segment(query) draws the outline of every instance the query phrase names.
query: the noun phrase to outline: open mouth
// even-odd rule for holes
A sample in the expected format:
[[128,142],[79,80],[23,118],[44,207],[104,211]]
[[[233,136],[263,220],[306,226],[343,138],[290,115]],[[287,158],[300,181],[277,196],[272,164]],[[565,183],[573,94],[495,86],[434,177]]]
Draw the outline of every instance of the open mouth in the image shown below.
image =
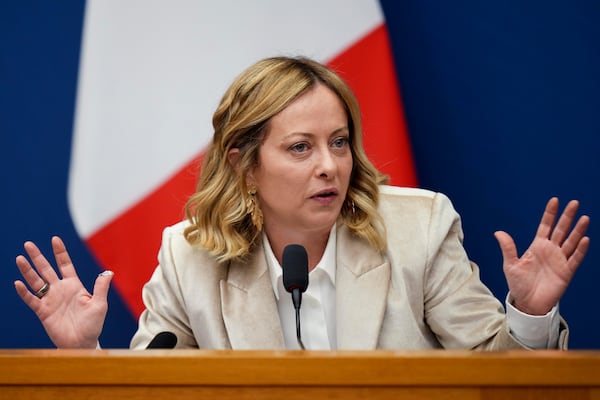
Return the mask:
[[312,196],[312,198],[319,198],[323,199],[330,198],[338,195],[337,194],[335,191],[325,191]]

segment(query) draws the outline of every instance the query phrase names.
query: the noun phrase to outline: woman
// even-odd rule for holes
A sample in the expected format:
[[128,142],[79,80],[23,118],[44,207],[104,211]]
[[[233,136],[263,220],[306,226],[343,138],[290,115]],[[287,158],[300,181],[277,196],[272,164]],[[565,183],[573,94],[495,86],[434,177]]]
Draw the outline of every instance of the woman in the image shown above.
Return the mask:
[[[286,244],[301,244],[307,251],[311,281],[302,305],[303,339],[308,349],[417,349],[440,348],[490,349],[566,347],[567,329],[560,319],[556,306],[590,245],[585,233],[590,219],[584,215],[573,225],[579,203],[571,201],[557,220],[558,199],[549,200],[531,247],[519,259],[513,240],[506,232],[495,233],[504,257],[504,269],[510,290],[506,311],[479,279],[477,266],[469,261],[463,247],[460,220],[447,197],[423,190],[384,186],[385,178],[371,165],[362,148],[359,107],[350,89],[332,70],[310,59],[279,57],[262,60],[247,69],[230,85],[213,117],[214,137],[205,159],[197,189],[186,205],[187,220],[164,230],[158,267],[142,292],[146,307],[130,347],[143,349],[161,330],[176,333],[179,347],[251,349],[297,348],[293,308],[281,282],[282,253]],[[34,294],[20,281],[15,282],[16,291],[38,316],[57,347],[96,347],[107,309],[106,296],[112,275],[109,271],[98,276],[92,297],[80,283],[61,239],[53,237],[53,249],[62,280],[32,242],[24,244],[35,270],[24,256],[17,257],[17,265]]]

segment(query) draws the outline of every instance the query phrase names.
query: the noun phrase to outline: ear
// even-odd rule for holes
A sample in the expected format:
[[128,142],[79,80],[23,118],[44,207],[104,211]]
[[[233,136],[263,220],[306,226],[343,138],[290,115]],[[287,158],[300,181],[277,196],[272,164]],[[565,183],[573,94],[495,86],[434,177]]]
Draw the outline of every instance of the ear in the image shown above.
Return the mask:
[[236,172],[239,172],[239,168],[240,150],[237,148],[233,148],[231,149],[230,149],[227,155],[228,161],[232,167],[233,167]]
[[[228,153],[227,157],[230,164],[238,174],[239,172],[240,152],[239,148],[232,148]],[[251,185],[255,184],[254,183],[253,172],[249,171],[246,176],[246,184]]]

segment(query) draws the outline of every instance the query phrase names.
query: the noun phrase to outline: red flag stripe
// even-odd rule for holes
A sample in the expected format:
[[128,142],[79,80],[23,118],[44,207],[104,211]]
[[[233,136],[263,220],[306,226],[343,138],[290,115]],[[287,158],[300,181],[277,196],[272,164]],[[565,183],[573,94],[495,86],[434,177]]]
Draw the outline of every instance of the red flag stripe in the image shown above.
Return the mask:
[[165,227],[181,221],[184,216],[183,209],[185,202],[190,195],[194,191],[202,156],[199,156],[186,165],[168,180],[149,195],[89,237],[86,241],[88,246],[97,259],[100,265],[115,272],[113,284],[134,316],[138,317],[144,308],[141,296],[142,287],[149,279],[157,264],[157,254],[161,241],[162,231]]

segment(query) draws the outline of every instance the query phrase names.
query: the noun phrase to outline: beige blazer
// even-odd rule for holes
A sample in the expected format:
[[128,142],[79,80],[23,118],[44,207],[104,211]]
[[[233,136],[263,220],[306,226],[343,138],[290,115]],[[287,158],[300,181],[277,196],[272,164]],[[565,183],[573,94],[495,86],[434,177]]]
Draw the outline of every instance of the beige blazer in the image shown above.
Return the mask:
[[[507,349],[522,347],[509,333],[503,306],[480,280],[477,266],[469,260],[462,245],[463,235],[459,216],[445,195],[424,190],[381,186],[380,211],[386,224],[387,250],[382,254],[354,235],[342,223],[337,225],[336,308],[338,349]],[[159,256],[159,264],[143,291],[143,300],[147,308],[140,317],[138,330],[131,341],[131,348],[144,348],[159,331],[171,331],[179,337],[177,347],[216,349],[284,349],[284,341],[275,298],[262,245],[258,246],[247,263],[218,263],[204,251],[190,246],[182,236],[186,221],[165,229]],[[562,327],[558,347],[566,348],[568,330]]]

